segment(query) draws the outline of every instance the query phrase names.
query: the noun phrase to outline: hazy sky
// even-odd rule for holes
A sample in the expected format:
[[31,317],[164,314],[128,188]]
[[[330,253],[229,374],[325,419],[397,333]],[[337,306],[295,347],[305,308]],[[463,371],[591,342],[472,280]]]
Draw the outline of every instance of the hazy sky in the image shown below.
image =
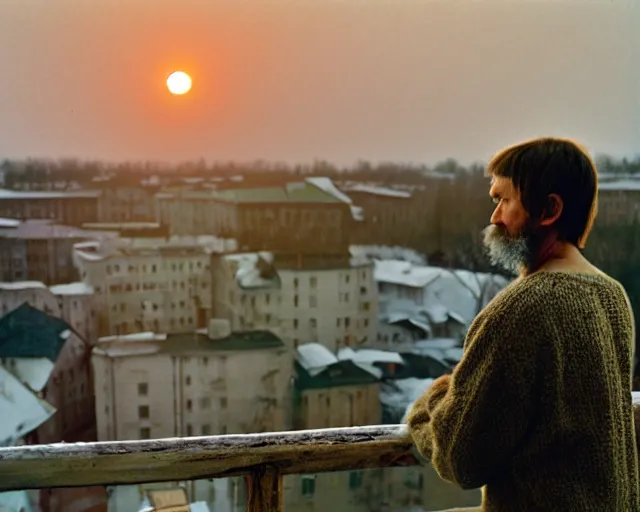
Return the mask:
[[[640,0],[572,1],[351,0],[0,0],[0,158],[26,156],[172,160],[199,158],[214,159],[308,161],[316,157],[347,164],[359,159],[432,162],[451,156],[465,162],[487,158],[498,148],[527,137],[549,134],[577,137],[595,152],[630,155],[640,154]],[[176,68],[192,74],[193,92],[183,97],[170,96],[163,81]]]

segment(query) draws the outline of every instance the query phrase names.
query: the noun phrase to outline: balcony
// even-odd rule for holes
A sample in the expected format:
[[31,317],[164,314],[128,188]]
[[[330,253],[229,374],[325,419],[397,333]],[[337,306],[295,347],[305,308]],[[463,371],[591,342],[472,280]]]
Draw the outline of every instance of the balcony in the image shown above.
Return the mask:
[[418,460],[414,456],[413,447],[404,425],[374,426],[256,434],[68,444],[34,445],[0,448],[0,491],[72,487],[123,485],[242,476],[246,476],[248,489],[247,512],[279,512],[283,510],[283,475],[418,465]]

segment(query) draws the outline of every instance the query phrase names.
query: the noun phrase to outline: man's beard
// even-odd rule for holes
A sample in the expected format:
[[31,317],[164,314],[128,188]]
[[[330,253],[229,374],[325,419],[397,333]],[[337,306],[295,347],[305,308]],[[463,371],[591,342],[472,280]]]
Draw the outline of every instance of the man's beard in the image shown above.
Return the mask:
[[519,274],[523,268],[530,270],[533,264],[533,256],[535,253],[535,243],[533,230],[527,225],[516,235],[509,234],[505,227],[495,225],[490,225],[483,230],[483,242],[492,265],[500,267],[509,272],[515,275]]

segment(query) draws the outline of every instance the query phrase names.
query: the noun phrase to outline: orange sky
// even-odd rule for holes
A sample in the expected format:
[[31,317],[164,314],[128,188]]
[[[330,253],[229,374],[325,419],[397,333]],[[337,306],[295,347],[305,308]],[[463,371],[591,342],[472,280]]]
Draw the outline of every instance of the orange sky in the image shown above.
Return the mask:
[[[148,158],[156,160],[261,158],[295,161],[323,158],[347,164],[359,158],[433,162],[451,156],[467,161],[487,158],[493,151],[520,138],[550,133],[578,137],[594,150],[620,154],[640,154],[640,29],[640,2],[605,1],[511,2],[422,1],[276,0],[214,1],[174,0],[6,0],[0,3],[0,64],[3,70],[0,91],[0,157],[71,155],[111,159]],[[189,72],[194,80],[192,92],[179,98],[168,93],[163,80],[176,68]]]

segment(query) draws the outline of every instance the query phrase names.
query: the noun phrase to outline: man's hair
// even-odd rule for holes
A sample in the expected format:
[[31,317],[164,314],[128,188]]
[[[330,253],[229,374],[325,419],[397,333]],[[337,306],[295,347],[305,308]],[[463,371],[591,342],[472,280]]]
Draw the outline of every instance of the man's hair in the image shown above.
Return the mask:
[[557,194],[563,201],[562,213],[553,226],[560,238],[580,248],[584,248],[597,214],[598,179],[595,164],[584,147],[570,139],[543,137],[519,143],[502,150],[493,157],[487,168],[487,175],[510,178],[515,188],[519,191],[522,204],[532,219],[541,219],[549,205],[549,194]]

